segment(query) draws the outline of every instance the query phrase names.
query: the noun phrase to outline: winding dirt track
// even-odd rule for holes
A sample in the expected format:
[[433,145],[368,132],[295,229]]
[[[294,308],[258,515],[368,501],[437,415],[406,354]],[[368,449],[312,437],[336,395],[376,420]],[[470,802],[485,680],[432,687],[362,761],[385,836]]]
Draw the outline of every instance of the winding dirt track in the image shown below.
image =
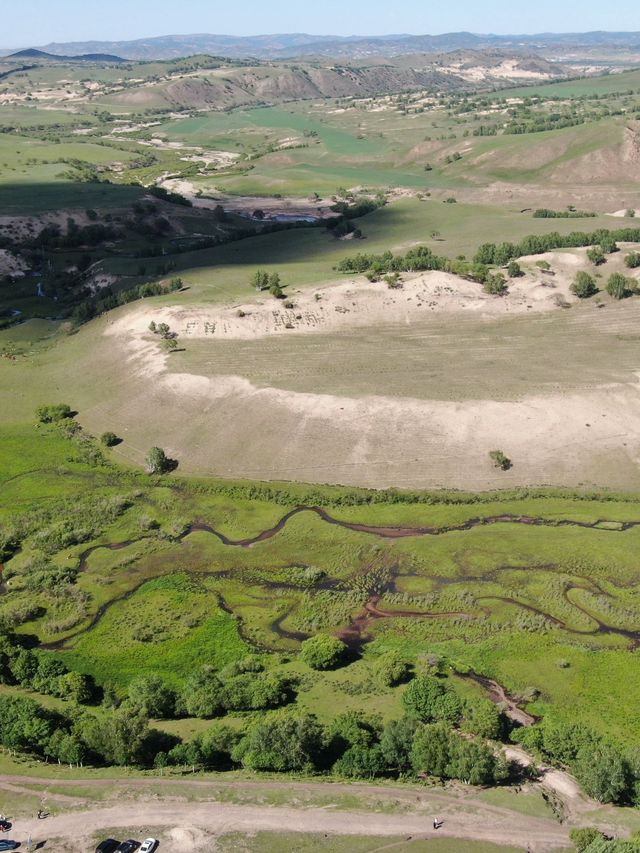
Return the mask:
[[[163,802],[156,794],[153,800],[138,799],[134,802],[120,797],[117,805],[89,804],[79,810],[66,810],[41,822],[36,818],[16,820],[12,837],[24,842],[30,834],[35,844],[46,839],[60,839],[45,846],[62,853],[86,853],[94,834],[108,829],[139,838],[153,829],[164,836],[162,847],[187,853],[204,853],[215,848],[215,837],[232,832],[253,834],[258,831],[317,833],[323,835],[366,836],[401,840],[447,836],[462,839],[484,841],[530,849],[534,853],[550,853],[568,845],[568,830],[552,819],[531,817],[484,803],[477,799],[458,794],[415,790],[422,814],[387,814],[370,811],[346,811],[315,807],[305,808],[253,805],[239,805],[215,801],[193,803],[176,801],[175,795]],[[301,791],[309,792],[310,784],[264,783],[263,787],[286,787],[292,802]],[[314,792],[328,794],[341,788],[351,793],[368,791],[365,786],[324,786],[316,783]],[[435,815],[445,822],[436,834],[432,822]],[[396,791],[381,789],[391,802]],[[4,787],[12,777],[1,777],[0,786]],[[107,785],[114,785],[113,781],[104,780]],[[129,788],[132,779],[123,783]]]

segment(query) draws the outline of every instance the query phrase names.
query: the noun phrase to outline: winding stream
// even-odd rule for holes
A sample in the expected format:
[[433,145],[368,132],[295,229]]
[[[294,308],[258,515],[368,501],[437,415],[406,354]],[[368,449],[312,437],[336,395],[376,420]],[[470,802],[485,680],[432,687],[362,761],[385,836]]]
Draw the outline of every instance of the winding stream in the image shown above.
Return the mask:
[[[232,539],[208,524],[200,522],[191,525],[173,541],[180,542],[193,533],[202,532],[215,536],[224,546],[248,548],[272,538],[282,531],[289,521],[301,513],[313,513],[326,523],[357,532],[392,540],[412,537],[435,536],[492,524],[521,524],[530,526],[577,527],[611,533],[619,533],[640,526],[640,521],[614,523],[616,527],[604,526],[613,523],[600,520],[591,523],[572,520],[553,520],[522,515],[505,514],[486,517],[476,517],[456,525],[438,527],[432,526],[410,527],[377,526],[337,519],[320,507],[303,505],[290,510],[273,526],[252,537]],[[633,648],[640,647],[640,631],[621,628],[607,624],[567,597],[574,588],[589,591],[595,590],[604,595],[610,595],[585,577],[584,584],[571,584],[562,592],[566,601],[597,625],[594,629],[578,629],[532,605],[514,598],[496,595],[479,596],[475,601],[502,601],[541,616],[557,627],[569,633],[582,636],[616,635],[629,640]],[[402,610],[384,610],[379,607],[381,595],[371,595],[360,614],[354,616],[338,635],[352,648],[360,647],[370,639],[369,628],[375,620],[392,618],[429,619],[474,618],[463,611],[440,612]],[[45,645],[44,648],[61,649],[66,643],[94,628],[110,607],[134,594],[146,580],[123,595],[102,605],[88,624],[79,631],[59,641]],[[90,554],[100,549],[117,551],[154,537],[150,534],[118,542],[93,545],[79,554],[79,571],[86,571]],[[302,641],[308,636],[304,632],[287,630],[282,625],[286,614],[273,621],[271,628],[274,633],[287,640]],[[425,578],[445,583],[459,583],[465,580],[481,582],[487,580],[487,576],[449,579],[430,576]],[[505,566],[497,570],[523,571],[525,566]]]
[[[232,539],[208,524],[201,522],[193,523],[173,541],[181,541],[193,533],[204,532],[213,535],[225,546],[248,548],[258,543],[269,540],[281,532],[290,520],[302,513],[313,513],[328,524],[390,540],[413,537],[436,536],[454,532],[471,530],[476,527],[497,524],[520,524],[529,526],[564,527],[577,527],[585,529],[599,530],[605,533],[621,533],[636,527],[640,527],[640,521],[624,522],[609,522],[602,520],[594,522],[582,522],[574,520],[556,520],[509,514],[472,518],[457,525],[438,527],[433,526],[413,527],[378,526],[346,521],[334,518],[325,510],[320,507],[302,505],[290,510],[272,527],[264,530],[255,536],[239,539]],[[80,553],[80,570],[86,569],[86,561],[90,554],[99,549],[117,550],[153,537],[149,536],[142,536],[118,542],[95,545]],[[606,527],[602,525],[615,523],[616,527]]]
[[[172,541],[180,542],[193,533],[202,532],[215,536],[224,546],[246,548],[271,539],[282,531],[289,521],[301,513],[312,513],[328,524],[389,540],[413,537],[436,536],[493,524],[521,524],[531,526],[576,527],[618,534],[640,526],[640,521],[613,523],[600,520],[592,523],[572,520],[556,520],[509,514],[473,518],[456,525],[439,527],[431,526],[410,527],[376,526],[336,519],[320,507],[303,505],[290,510],[273,526],[252,537],[232,539],[208,524],[200,522],[191,525]],[[616,635],[629,640],[633,649],[640,647],[640,632],[608,625],[568,597],[572,590],[594,591],[610,597],[598,584],[587,578],[579,578],[583,583],[571,583],[563,591],[564,600],[597,625],[594,629],[573,628],[561,620],[527,603],[507,596],[491,595],[476,597],[475,602],[499,601],[516,606],[542,617],[560,629],[578,636]],[[360,614],[355,616],[336,634],[353,650],[357,650],[370,639],[369,629],[374,621],[384,619],[474,619],[471,614],[460,611],[439,612],[410,610],[390,610],[380,608],[381,594],[371,594]],[[457,676],[473,681],[483,688],[491,700],[502,707],[507,715],[519,725],[531,726],[539,719],[523,710],[515,699],[495,680],[471,672],[461,673]],[[149,579],[145,579],[122,595],[102,605],[87,625],[77,632],[59,641],[41,645],[44,649],[61,650],[70,641],[93,629],[112,606],[132,596]],[[90,554],[100,549],[117,551],[154,537],[150,534],[118,542],[93,545],[79,554],[79,571],[86,571]],[[282,614],[270,624],[271,631],[284,639],[300,642],[310,636],[304,632],[287,630],[282,625],[288,614]],[[488,576],[449,579],[430,576],[426,578],[444,583],[479,582],[486,581]],[[493,571],[524,571],[526,566],[502,566]],[[220,604],[227,612],[233,613],[220,595]],[[396,570],[391,581],[390,589],[399,575]],[[205,572],[206,576],[219,574]]]

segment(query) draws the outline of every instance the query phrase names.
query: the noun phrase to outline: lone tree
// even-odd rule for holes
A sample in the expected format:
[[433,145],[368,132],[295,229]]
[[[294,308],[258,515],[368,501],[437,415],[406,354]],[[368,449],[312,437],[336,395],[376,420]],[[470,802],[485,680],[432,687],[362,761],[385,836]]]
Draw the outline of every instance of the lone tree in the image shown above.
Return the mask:
[[275,273],[270,274],[268,280],[269,287],[269,291],[271,295],[277,298],[283,298],[285,294],[282,288],[280,276],[277,272],[273,272]]
[[508,470],[512,467],[512,463],[510,459],[500,450],[494,450],[489,453],[490,458],[493,460],[495,467],[496,467],[504,471]]
[[145,461],[145,465],[146,469],[149,474],[162,474],[167,472],[170,467],[170,462],[165,453],[164,450],[158,447],[152,447],[147,454]]
[[103,445],[108,447],[112,447],[119,443],[120,439],[114,432],[110,431],[105,431],[100,437],[100,441]]
[[394,651],[389,651],[380,656],[375,664],[375,673],[378,680],[383,686],[388,687],[395,686],[409,680],[411,676],[411,666],[400,654]]
[[578,298],[583,299],[589,298],[598,291],[595,281],[591,275],[583,271],[578,272],[570,289]]
[[269,274],[263,270],[256,270],[251,277],[250,282],[252,287],[259,291],[265,290],[269,288]]
[[302,643],[301,656],[304,662],[313,669],[318,670],[325,670],[332,669],[338,666],[344,659],[347,649],[346,645],[337,638],[326,635],[319,634]]
[[607,293],[613,298],[617,300],[620,300],[624,298],[629,294],[628,281],[621,273],[613,273],[610,277],[606,286]]
[[504,295],[507,291],[506,281],[502,273],[497,273],[493,274],[488,274],[484,282],[483,287],[484,292],[491,295]]
[[516,260],[512,260],[508,266],[508,274],[510,278],[515,278],[523,276],[524,274],[520,265]]

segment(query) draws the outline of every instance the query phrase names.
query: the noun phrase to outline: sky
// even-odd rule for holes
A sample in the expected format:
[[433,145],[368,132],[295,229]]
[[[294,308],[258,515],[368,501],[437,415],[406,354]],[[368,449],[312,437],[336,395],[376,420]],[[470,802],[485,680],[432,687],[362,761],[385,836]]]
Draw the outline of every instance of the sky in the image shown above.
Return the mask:
[[530,33],[598,30],[640,31],[640,0],[617,0],[607,3],[597,0],[538,0],[528,3],[517,0],[379,0],[235,0],[106,0],[99,4],[90,0],[23,0],[3,4],[0,47],[22,47],[45,44],[52,41],[125,40],[168,34],[203,33],[243,35],[301,32],[343,35],[376,35],[393,33],[432,34],[462,30],[480,33]]

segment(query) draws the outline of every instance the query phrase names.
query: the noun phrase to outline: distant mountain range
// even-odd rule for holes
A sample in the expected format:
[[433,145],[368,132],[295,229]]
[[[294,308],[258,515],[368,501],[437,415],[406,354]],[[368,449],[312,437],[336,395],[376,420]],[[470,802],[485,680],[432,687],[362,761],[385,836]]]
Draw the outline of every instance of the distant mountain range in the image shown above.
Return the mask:
[[[462,32],[437,35],[414,35],[402,34],[367,37],[299,34],[280,34],[243,37],[211,34],[171,35],[127,41],[98,41],[51,43],[40,48],[41,52],[54,56],[77,60],[116,61],[120,58],[136,60],[169,59],[201,54],[207,54],[237,58],[251,57],[273,59],[306,56],[365,58],[372,56],[390,56],[414,53],[435,53],[463,49],[509,48],[542,51],[606,46],[640,50],[640,33],[595,31],[586,33],[544,33],[532,35],[485,35]],[[28,51],[20,51],[18,55],[24,58],[33,57],[33,48]]]
[[85,53],[78,55],[71,55],[55,54],[38,49],[30,48],[10,54],[7,58],[12,59],[33,59],[37,60],[61,62],[68,61],[107,62],[113,62],[120,63],[126,61],[122,58],[114,55],[99,53]]

